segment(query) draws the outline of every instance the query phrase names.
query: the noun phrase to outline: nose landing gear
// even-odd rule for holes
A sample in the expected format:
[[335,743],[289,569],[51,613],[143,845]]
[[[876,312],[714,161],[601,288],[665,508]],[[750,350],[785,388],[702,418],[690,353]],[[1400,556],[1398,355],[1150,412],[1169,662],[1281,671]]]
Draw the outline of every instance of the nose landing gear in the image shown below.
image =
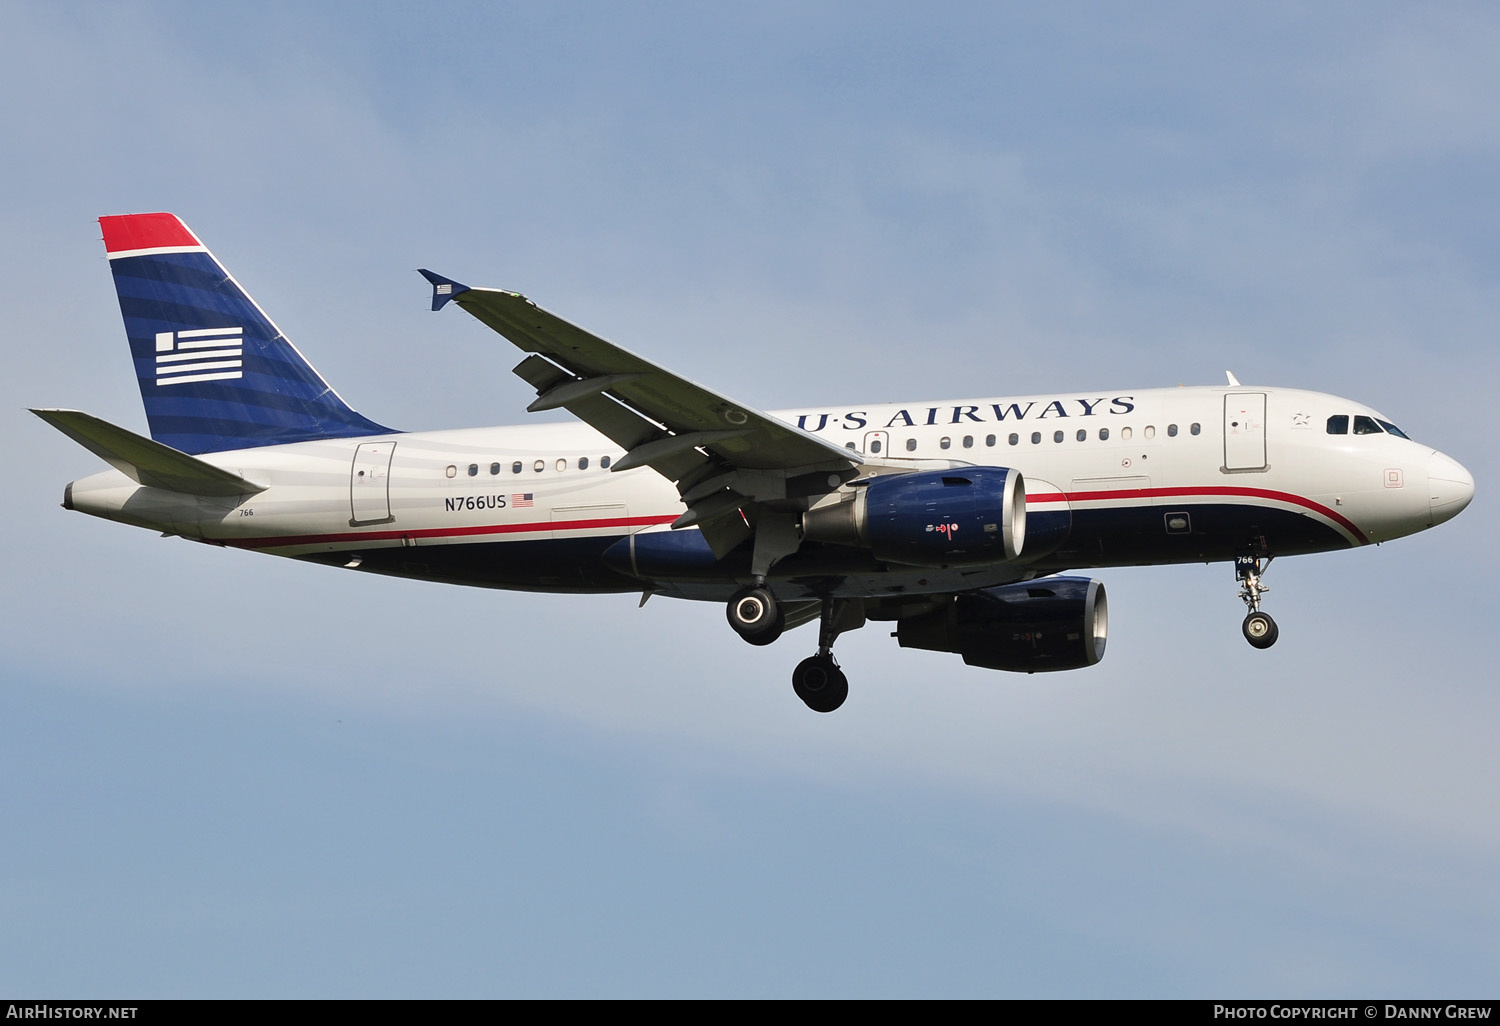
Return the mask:
[[1274,644],[1280,634],[1274,619],[1264,612],[1254,611],[1246,615],[1242,625],[1242,631],[1246,639],[1252,646],[1262,649],[1267,648]]
[[1239,597],[1244,601],[1249,611],[1242,624],[1242,632],[1249,643],[1259,649],[1269,648],[1275,643],[1279,635],[1278,627],[1270,615],[1260,610],[1261,595],[1271,590],[1262,583],[1262,576],[1268,569],[1274,557],[1267,557],[1263,566],[1259,557],[1237,557],[1235,561],[1236,578],[1240,583]]

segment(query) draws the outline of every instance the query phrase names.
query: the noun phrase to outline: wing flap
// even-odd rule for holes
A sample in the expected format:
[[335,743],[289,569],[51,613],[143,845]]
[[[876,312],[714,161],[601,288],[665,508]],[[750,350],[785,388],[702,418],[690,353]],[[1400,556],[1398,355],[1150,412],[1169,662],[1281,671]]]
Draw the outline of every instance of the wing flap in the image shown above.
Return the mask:
[[[527,409],[548,408],[563,408],[611,439],[629,454],[644,446],[673,437],[656,423],[645,418],[633,410],[591,388],[570,388],[583,382],[549,360],[533,354],[516,366],[512,372],[537,389],[540,401],[549,396],[561,396],[561,401],[542,408],[535,403]],[[703,456],[683,451],[651,462],[655,469],[675,482],[687,476],[704,465]]]

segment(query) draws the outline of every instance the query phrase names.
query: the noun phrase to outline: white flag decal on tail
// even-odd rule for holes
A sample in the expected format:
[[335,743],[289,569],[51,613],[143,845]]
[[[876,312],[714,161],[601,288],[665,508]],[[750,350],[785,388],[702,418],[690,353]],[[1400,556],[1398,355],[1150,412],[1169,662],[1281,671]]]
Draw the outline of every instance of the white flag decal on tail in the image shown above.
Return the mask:
[[156,333],[156,384],[160,386],[184,383],[242,378],[243,327],[229,327]]

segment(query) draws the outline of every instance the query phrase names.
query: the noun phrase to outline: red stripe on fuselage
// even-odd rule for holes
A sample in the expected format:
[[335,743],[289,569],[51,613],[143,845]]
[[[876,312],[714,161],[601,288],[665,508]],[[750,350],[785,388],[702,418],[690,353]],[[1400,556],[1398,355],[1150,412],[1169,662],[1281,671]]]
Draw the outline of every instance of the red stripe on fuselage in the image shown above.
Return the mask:
[[203,245],[174,214],[162,212],[130,215],[104,216],[99,218],[107,253],[163,248],[194,247]]
[[[391,530],[314,535],[228,539],[213,539],[227,546],[256,549],[429,538],[453,538],[511,534],[651,527],[672,522],[676,516],[662,515],[588,520],[550,521],[412,530]],[[1290,493],[1264,489],[1224,487],[1182,487],[1037,494],[1026,497],[1029,504],[1066,501],[1082,502],[1125,499],[1150,499],[1158,497],[1243,497],[1275,500],[1303,507],[1328,518],[1341,526],[1361,544],[1369,544],[1362,531],[1344,516],[1312,500]]]
[[1368,544],[1367,536],[1356,525],[1341,514],[1315,501],[1290,493],[1266,489],[1219,486],[1107,490],[1066,493],[1047,493],[1027,496],[1027,504],[1063,501],[1070,502],[1085,502],[1124,499],[1139,499],[1201,497],[1243,497],[1267,499],[1300,506],[1326,517],[1339,525],[1356,538],[1359,544]]
[[499,534],[594,530],[653,526],[673,522],[677,516],[665,515],[588,520],[552,521],[413,530],[391,530],[315,535],[229,539],[214,539],[227,546],[253,549],[423,538],[464,537]]

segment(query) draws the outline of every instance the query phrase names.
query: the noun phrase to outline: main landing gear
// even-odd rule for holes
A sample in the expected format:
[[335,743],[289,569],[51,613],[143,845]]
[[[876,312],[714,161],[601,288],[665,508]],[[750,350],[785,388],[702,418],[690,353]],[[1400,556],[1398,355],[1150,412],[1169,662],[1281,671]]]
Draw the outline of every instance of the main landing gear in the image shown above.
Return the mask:
[[1271,647],[1279,636],[1278,626],[1270,615],[1260,610],[1261,595],[1271,590],[1262,583],[1262,575],[1268,570],[1273,557],[1266,557],[1264,568],[1259,557],[1237,557],[1235,561],[1236,578],[1241,584],[1239,595],[1249,610],[1242,624],[1242,631],[1246,639],[1254,648],[1263,649]]
[[726,613],[729,624],[745,641],[758,646],[768,645],[779,638],[785,627],[784,611],[768,587],[762,583],[739,590],[732,596],[727,606]]
[[832,712],[839,708],[848,697],[848,679],[838,666],[831,652],[821,652],[800,662],[793,672],[792,681],[794,692],[813,711],[823,713]]
[[833,643],[839,634],[863,626],[865,619],[863,602],[859,600],[824,598],[820,613],[818,653],[800,662],[792,674],[793,691],[813,711],[823,713],[835,711],[844,703],[848,694],[848,681],[831,653]]
[[[792,674],[793,691],[812,710],[822,713],[836,711],[848,696],[848,681],[832,654],[832,644],[839,634],[862,626],[865,621],[863,603],[858,600],[823,599],[820,614],[819,646],[818,653],[801,661]],[[778,638],[786,627],[785,611],[766,585],[758,583],[735,592],[727,605],[726,616],[731,627],[748,643],[767,646]]]

